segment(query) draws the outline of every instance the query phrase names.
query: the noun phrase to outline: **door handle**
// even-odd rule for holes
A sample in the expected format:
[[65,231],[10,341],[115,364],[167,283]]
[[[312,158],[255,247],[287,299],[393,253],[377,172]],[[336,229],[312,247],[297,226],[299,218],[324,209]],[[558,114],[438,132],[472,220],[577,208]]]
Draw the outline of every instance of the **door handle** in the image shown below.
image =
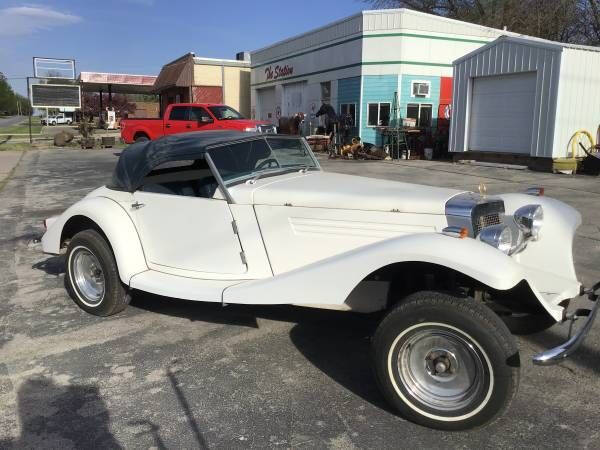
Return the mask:
[[165,126],[165,128],[171,128],[171,126],[168,122]]
[[188,124],[187,123],[186,128],[190,129],[188,128],[191,128],[191,126],[192,125]]
[[130,206],[134,209],[139,209],[145,206],[145,204],[141,203],[140,203],[137,201]]

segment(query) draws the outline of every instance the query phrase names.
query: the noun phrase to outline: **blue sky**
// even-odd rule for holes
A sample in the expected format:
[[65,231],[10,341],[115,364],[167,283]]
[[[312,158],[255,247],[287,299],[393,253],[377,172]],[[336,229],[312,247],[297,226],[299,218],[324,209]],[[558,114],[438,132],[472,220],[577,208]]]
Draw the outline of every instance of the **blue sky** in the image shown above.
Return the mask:
[[0,69],[19,93],[26,94],[26,81],[12,78],[32,76],[32,56],[39,56],[76,59],[77,71],[93,71],[144,74],[157,74],[164,64],[190,51],[199,56],[222,58],[234,58],[237,51],[254,50],[366,9],[368,5],[359,0],[303,0],[294,2],[287,0],[262,0],[258,1],[230,0],[212,1],[118,0],[48,1],[36,3],[0,0]]

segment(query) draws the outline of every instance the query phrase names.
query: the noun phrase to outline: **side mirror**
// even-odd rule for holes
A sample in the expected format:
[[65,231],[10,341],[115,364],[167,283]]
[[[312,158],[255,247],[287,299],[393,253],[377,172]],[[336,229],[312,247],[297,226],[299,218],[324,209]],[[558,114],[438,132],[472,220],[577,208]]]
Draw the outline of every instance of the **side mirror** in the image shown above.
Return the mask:
[[213,119],[207,116],[203,116],[199,121],[201,123],[205,123],[203,124],[209,123],[213,123]]

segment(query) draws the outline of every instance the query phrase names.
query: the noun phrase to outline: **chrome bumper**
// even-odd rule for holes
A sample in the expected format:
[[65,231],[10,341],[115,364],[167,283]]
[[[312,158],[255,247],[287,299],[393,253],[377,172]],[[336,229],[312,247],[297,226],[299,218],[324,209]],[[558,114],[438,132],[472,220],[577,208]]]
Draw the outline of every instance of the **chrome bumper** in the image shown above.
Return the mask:
[[587,317],[583,325],[576,334],[571,337],[564,343],[556,347],[534,355],[533,362],[536,365],[547,366],[557,364],[575,352],[589,332],[596,317],[600,305],[599,294],[595,293],[600,289],[600,282],[597,282],[591,289],[584,291],[590,300],[595,302],[591,310],[578,310],[571,320],[574,320],[579,317]]

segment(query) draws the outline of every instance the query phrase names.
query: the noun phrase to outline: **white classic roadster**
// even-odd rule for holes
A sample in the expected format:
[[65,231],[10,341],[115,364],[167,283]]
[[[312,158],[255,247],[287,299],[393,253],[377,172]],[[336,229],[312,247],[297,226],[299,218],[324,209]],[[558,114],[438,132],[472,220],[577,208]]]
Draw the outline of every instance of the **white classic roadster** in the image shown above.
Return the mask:
[[519,354],[514,334],[538,331],[565,320],[588,316],[578,333],[561,346],[535,356],[535,364],[554,364],[575,350],[589,330],[599,305],[567,315],[569,300],[585,293],[594,302],[599,285],[587,290],[577,281],[572,258],[572,240],[581,215],[564,203],[539,195],[539,191],[490,197],[468,192],[323,172],[303,138],[222,131],[181,134],[132,145],[121,153],[111,183],[90,193],[59,216],[46,220],[47,230],[42,240],[45,253],[58,254],[66,250],[66,284],[74,301],[87,312],[105,317],[125,309],[133,290],[197,301],[248,304],[287,304],[370,313],[382,311],[382,319],[372,339],[374,373],[383,395],[404,417],[427,426],[444,429],[464,429],[484,424],[501,415],[516,394],[519,378]]

